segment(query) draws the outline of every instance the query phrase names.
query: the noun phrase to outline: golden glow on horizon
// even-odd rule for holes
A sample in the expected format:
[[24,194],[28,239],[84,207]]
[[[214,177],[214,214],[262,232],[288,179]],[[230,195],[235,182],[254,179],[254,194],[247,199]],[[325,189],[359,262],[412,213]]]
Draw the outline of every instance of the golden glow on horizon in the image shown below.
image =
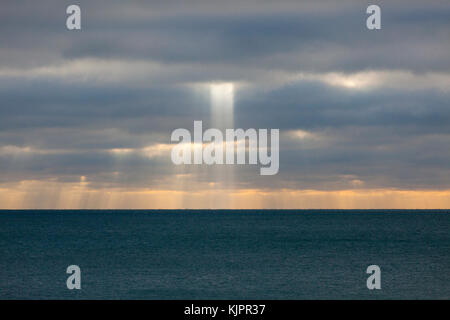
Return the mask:
[[[229,209],[380,209],[388,208],[397,209],[443,209],[450,208],[450,190],[406,190],[372,189],[328,191],[310,190],[278,190],[244,189],[235,190],[225,189],[208,189],[196,191],[191,191],[160,189],[95,189],[89,187],[89,178],[82,176],[78,183],[66,183],[50,181],[23,181],[12,186],[0,186],[0,209],[89,209],[181,209],[185,208],[212,209],[220,208]],[[226,198],[227,202],[220,201],[221,206],[216,206],[219,198]]]

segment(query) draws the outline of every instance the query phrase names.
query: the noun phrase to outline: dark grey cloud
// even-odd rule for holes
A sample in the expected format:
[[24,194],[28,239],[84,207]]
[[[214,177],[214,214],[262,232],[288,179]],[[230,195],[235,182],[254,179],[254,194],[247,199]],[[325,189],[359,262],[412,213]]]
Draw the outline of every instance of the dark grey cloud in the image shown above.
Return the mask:
[[[301,81],[297,83],[270,90],[243,90],[237,94],[235,104],[235,127],[250,128],[280,128],[282,135],[281,139],[280,172],[267,187],[298,187],[324,189],[350,187],[353,180],[364,180],[364,187],[434,188],[448,186],[450,172],[448,143],[450,135],[448,124],[450,119],[449,94],[433,90],[413,91],[406,89],[385,89],[355,91],[331,87],[318,82]],[[197,97],[187,89],[161,88],[129,89],[125,87],[91,87],[54,84],[37,85],[13,90],[14,85],[3,92],[4,102],[11,108],[1,108],[2,116],[1,146],[30,146],[43,149],[45,154],[2,156],[4,179],[21,179],[25,176],[46,178],[55,177],[77,181],[80,175],[90,176],[94,184],[146,186],[155,179],[174,173],[168,152],[152,159],[133,153],[119,158],[107,151],[116,148],[141,148],[157,143],[167,144],[172,130],[181,126],[192,130],[193,120],[204,120],[206,129],[210,117],[207,97]],[[249,187],[259,186],[267,178],[258,176],[258,167],[238,167],[237,183]],[[289,135],[291,130],[306,130],[318,138],[295,139]],[[206,181],[214,176],[214,168],[204,168],[200,180]],[[121,178],[113,181],[111,177],[114,172],[121,172]]]
[[[449,188],[450,174],[449,155],[450,91],[439,85],[420,86],[406,82],[401,85],[383,85],[355,90],[332,85],[319,79],[277,80],[300,73],[364,72],[368,70],[407,71],[418,81],[431,73],[438,73],[448,78],[450,71],[450,9],[446,1],[399,1],[379,2],[382,8],[382,31],[370,32],[365,27],[367,1],[272,1],[203,1],[78,1],[82,8],[82,32],[70,32],[65,29],[65,8],[71,1],[19,1],[2,3],[0,16],[0,53],[0,182],[5,183],[23,180],[56,179],[60,181],[79,181],[80,176],[87,176],[92,186],[133,187],[149,187],[162,184],[166,176],[182,171],[174,168],[166,154],[150,157],[134,152],[118,157],[107,150],[142,148],[158,143],[168,144],[173,129],[182,127],[191,129],[194,120],[203,120],[209,127],[210,111],[208,94],[184,84],[222,80],[247,83],[236,94],[234,113],[235,126],[246,128],[281,128],[280,174],[269,178],[259,176],[257,166],[236,168],[235,184],[242,187],[333,189],[366,187],[377,188]],[[207,183],[214,177],[214,166],[200,169],[186,168],[181,172],[194,174],[196,180]],[[291,137],[292,130],[305,130],[311,135],[304,139]],[[86,69],[72,64],[89,60]],[[95,69],[103,61],[105,66]]]
[[[28,2],[26,6],[12,3],[8,3],[0,15],[0,27],[8,32],[0,34],[1,46],[5,52],[4,59],[0,59],[0,64],[14,64],[18,66],[61,59],[93,57],[131,59],[150,59],[167,63],[211,64],[249,66],[265,69],[302,70],[317,71],[330,70],[351,71],[369,68],[399,68],[419,71],[450,70],[448,21],[450,17],[450,8],[441,1],[407,1],[396,1],[382,2],[383,29],[379,32],[370,32],[365,27],[367,1],[319,1],[280,1],[262,4],[257,1],[215,1],[192,1],[192,6],[180,1],[170,2],[150,1],[145,3],[136,1],[79,1],[83,11],[83,30],[79,32],[68,32],[65,28],[65,1],[48,1]],[[246,72],[243,68],[241,77],[245,78]],[[197,73],[201,73],[202,69],[198,68]]]

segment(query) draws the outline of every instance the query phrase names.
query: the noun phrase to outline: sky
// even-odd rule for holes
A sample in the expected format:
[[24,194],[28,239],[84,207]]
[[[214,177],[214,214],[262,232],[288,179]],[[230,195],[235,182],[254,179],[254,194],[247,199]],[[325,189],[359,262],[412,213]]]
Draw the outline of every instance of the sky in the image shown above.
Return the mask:
[[[340,208],[344,209],[409,208],[450,208],[450,7],[448,1],[362,1],[350,0],[334,1],[264,0],[106,1],[2,1],[0,6],[0,207],[4,209],[44,208],[141,208],[227,208]],[[210,166],[174,165],[170,159],[172,131],[178,128],[193,130],[194,120],[202,120],[205,128],[212,127],[224,119],[214,106],[221,106],[215,87],[224,85],[232,90],[223,105],[231,105],[226,124],[239,128],[276,128],[280,130],[280,167],[277,175],[260,176],[259,165]],[[66,7],[72,4],[81,6],[81,31],[66,30]],[[381,30],[368,30],[366,9],[371,3],[381,6]]]

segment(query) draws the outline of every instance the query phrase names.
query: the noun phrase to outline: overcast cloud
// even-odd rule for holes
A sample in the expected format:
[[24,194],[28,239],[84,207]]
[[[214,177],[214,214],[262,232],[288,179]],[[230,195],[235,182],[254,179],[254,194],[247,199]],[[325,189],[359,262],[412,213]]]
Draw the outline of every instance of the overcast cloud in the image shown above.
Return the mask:
[[82,10],[82,30],[74,32],[65,29],[65,10],[71,1],[39,1],[1,1],[0,14],[0,184],[7,188],[25,180],[77,182],[83,175],[91,188],[184,188],[173,184],[168,177],[182,173],[202,188],[214,181],[214,167],[175,169],[170,159],[170,133],[180,127],[192,129],[194,120],[204,120],[204,126],[210,126],[210,97],[203,84],[223,81],[236,83],[234,122],[237,128],[280,128],[280,170],[277,176],[261,177],[257,166],[236,166],[234,188],[345,190],[362,188],[401,189],[450,189],[450,7],[448,1],[375,1],[382,7],[382,30],[370,32],[365,26],[367,1],[145,1],[77,1]]

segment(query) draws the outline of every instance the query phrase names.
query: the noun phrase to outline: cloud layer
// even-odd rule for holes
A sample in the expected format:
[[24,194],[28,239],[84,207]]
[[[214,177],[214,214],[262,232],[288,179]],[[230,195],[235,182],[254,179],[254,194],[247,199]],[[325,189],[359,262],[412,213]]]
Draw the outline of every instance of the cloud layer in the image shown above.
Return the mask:
[[[367,2],[357,1],[188,1],[78,1],[82,11],[82,31],[68,31],[65,27],[65,9],[70,3],[46,0],[4,3],[0,12],[0,43],[0,189],[4,190],[5,207],[40,206],[31,198],[37,195],[49,207],[61,207],[59,200],[52,201],[55,190],[73,190],[86,193],[73,207],[92,202],[101,207],[107,192],[167,192],[160,199],[188,192],[204,192],[199,206],[208,207],[216,190],[226,190],[236,199],[236,193],[257,192],[247,198],[250,203],[263,194],[285,195],[284,203],[278,203],[275,198],[259,207],[302,207],[289,192],[313,190],[337,197],[343,190],[417,192],[446,192],[450,187],[450,11],[447,1],[392,1],[382,4],[382,30],[370,32],[365,26]],[[235,128],[280,128],[280,170],[277,176],[260,177],[258,166],[237,166],[233,169],[233,185],[219,178],[216,167],[175,167],[170,160],[170,133],[177,128],[193,129],[193,120],[203,120],[206,126],[211,124],[211,102],[207,84],[230,81],[235,84],[234,119]],[[370,195],[354,205],[370,207]],[[178,207],[196,206],[183,200]]]

